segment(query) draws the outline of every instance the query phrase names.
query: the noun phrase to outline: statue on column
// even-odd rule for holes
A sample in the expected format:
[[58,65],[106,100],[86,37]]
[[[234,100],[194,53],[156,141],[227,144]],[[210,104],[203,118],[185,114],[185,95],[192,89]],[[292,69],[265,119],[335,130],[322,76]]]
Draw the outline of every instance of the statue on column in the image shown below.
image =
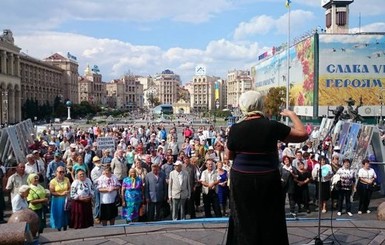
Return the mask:
[[4,28],[3,33],[0,37],[0,41],[9,42],[7,43],[14,44],[14,40],[12,31],[9,29],[5,29]]

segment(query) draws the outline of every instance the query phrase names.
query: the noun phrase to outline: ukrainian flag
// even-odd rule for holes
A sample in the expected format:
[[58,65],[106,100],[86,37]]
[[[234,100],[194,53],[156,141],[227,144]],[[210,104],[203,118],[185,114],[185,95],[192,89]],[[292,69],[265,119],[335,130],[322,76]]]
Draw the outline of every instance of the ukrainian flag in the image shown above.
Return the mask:
[[291,0],[286,0],[285,5],[287,8],[290,8]]

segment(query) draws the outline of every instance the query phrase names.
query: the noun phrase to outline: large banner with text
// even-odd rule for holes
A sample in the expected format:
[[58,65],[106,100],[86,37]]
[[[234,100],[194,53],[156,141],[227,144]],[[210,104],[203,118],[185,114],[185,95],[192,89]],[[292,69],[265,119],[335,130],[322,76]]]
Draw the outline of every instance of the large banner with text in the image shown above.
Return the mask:
[[329,106],[334,107],[340,105],[345,105],[350,98],[357,102],[362,98],[363,106],[360,112],[363,116],[377,116],[378,112],[376,108],[382,103],[383,97],[382,93],[385,85],[385,34],[319,34],[319,106],[324,108]]

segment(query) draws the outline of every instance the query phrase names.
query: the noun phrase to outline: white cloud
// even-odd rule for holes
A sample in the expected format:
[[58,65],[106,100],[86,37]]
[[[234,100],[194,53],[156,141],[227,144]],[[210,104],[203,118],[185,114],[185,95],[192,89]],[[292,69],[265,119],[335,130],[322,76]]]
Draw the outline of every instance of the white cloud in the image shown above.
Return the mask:
[[[288,13],[286,13],[279,17],[280,18],[275,18],[272,16],[263,15],[254,17],[248,22],[241,22],[238,26],[234,32],[234,38],[238,40],[252,36],[259,35],[265,35],[274,33],[279,34],[287,34],[288,30]],[[306,26],[307,22],[314,20],[315,16],[312,12],[308,11],[300,10],[294,10],[290,12],[290,21],[291,29],[298,32],[298,30],[303,31],[303,27]]]
[[252,18],[250,21],[246,22],[241,22],[238,26],[234,32],[234,38],[238,40],[253,35],[259,34],[263,35],[267,34],[270,30],[274,28],[275,24],[274,18],[270,16],[263,15],[261,16],[257,16]]
[[177,47],[164,50],[156,46],[134,45],[133,44],[112,39],[99,39],[82,35],[68,33],[46,32],[33,32],[26,35],[15,35],[15,44],[22,48],[23,53],[28,51],[29,55],[38,59],[42,59],[47,57],[56,52],[66,56],[67,51],[76,56],[79,63],[79,73],[83,76],[83,72],[87,65],[98,65],[105,81],[118,78],[129,71],[137,75],[153,75],[166,69],[170,69],[181,76],[183,82],[190,81],[194,73],[194,69],[197,64],[205,64],[208,68],[208,73],[225,78],[229,67],[233,69],[245,68],[245,64],[255,61],[258,53],[258,43],[234,42],[228,40],[222,39],[210,42],[205,49],[185,49]]
[[15,30],[53,30],[64,23],[74,21],[80,21],[113,20],[126,21],[137,23],[150,22],[166,19],[177,21],[193,23],[200,23],[208,21],[216,15],[231,8],[233,4],[231,0],[213,0],[207,1],[185,0],[150,0],[143,2],[143,0],[109,0],[108,2],[104,0],[76,0],[56,1],[34,0],[32,5],[30,0],[3,0],[1,4],[0,15],[0,23],[5,26],[11,26]]
[[385,32],[385,22],[378,22],[377,23],[373,23],[360,27],[352,28],[348,31],[351,33],[366,32]]

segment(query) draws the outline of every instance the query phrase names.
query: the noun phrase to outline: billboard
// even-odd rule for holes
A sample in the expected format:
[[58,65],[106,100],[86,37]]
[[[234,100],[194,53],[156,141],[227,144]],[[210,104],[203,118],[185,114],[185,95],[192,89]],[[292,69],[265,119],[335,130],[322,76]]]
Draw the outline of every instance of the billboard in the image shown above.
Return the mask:
[[358,102],[362,97],[363,106],[359,108],[359,113],[363,116],[378,116],[382,101],[385,82],[385,34],[329,34],[323,33],[319,35],[319,75],[319,115],[324,115],[328,114],[328,107],[334,107],[340,105],[346,105],[347,101],[351,99]]
[[254,75],[255,87],[257,91],[266,92],[272,87],[290,86],[290,99],[289,104],[298,115],[305,116],[313,116],[314,94],[314,36],[312,36],[294,45],[289,49],[290,55],[290,72],[288,77],[287,61],[288,63],[287,50],[276,53],[276,54],[261,61],[252,68],[252,74]]

